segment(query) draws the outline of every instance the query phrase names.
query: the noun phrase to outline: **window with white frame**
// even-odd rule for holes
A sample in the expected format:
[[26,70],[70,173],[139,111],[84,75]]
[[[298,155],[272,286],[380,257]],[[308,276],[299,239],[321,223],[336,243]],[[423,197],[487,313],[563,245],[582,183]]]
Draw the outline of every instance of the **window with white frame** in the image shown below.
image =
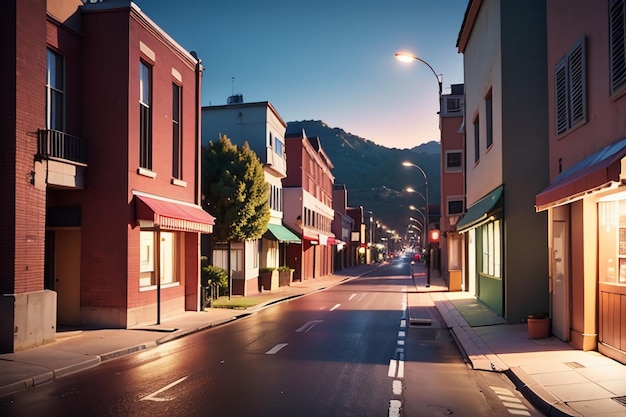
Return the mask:
[[454,215],[461,214],[464,212],[464,208],[463,199],[461,198],[455,198],[453,199],[448,199],[447,204],[447,214],[450,215]]
[[463,168],[462,159],[463,161],[462,151],[455,150],[453,151],[445,151],[445,172],[462,172]]
[[583,36],[576,44],[557,64],[555,68],[555,95],[556,133],[560,135],[586,122],[587,111],[586,92],[586,63],[585,40]]
[[626,45],[625,41],[626,31],[626,0],[609,0],[609,13],[610,63],[610,93],[614,94],[622,89],[626,84]]
[[140,110],[139,119],[139,126],[140,130],[139,135],[139,154],[140,159],[139,164],[141,168],[152,169],[152,102],[151,98],[152,92],[152,68],[146,63],[142,61],[140,63],[139,85],[140,93],[139,106]]
[[481,273],[498,278],[501,276],[500,269],[501,262],[500,258],[501,254],[500,241],[500,220],[496,220],[481,227],[482,231],[482,251],[483,252]]
[[64,83],[65,79],[64,60],[63,56],[49,49],[48,48],[47,53],[46,95],[46,128],[53,130],[64,131],[65,115]]
[[[231,249],[230,254],[230,267],[233,272],[238,272],[243,271],[244,259],[243,253],[243,249]],[[226,249],[215,249],[213,252],[213,265],[221,268],[228,271],[228,261],[229,251]]]

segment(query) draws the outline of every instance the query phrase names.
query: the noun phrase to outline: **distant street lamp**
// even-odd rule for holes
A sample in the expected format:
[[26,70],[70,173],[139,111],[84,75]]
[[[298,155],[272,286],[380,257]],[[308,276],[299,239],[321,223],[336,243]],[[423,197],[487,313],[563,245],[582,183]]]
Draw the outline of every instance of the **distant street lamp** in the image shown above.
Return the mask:
[[[427,287],[430,287],[430,257],[429,232],[430,220],[429,216],[428,183],[428,178],[424,170],[419,166],[407,161],[406,161],[401,164],[406,167],[410,166],[418,169],[424,177],[425,185],[425,210],[426,224],[424,225],[425,233],[425,242],[427,250]],[[409,190],[407,187],[407,191]]]

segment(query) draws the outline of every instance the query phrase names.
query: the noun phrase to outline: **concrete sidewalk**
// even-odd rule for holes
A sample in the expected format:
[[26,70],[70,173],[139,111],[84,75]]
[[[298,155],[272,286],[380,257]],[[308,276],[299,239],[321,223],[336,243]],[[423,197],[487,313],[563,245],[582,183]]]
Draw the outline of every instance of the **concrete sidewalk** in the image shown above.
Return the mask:
[[[466,292],[448,292],[445,283],[436,273],[431,275],[431,287],[427,287],[423,264],[415,267],[414,286],[407,289],[407,303],[410,314],[426,302],[437,308],[471,366],[478,371],[503,372],[513,381],[519,390],[545,414],[551,416],[626,416],[626,366],[595,352],[583,352],[553,337],[539,340],[529,339],[525,324],[509,325]],[[259,304],[244,310],[210,308],[203,312],[189,312],[164,320],[158,325],[139,326],[132,329],[76,330],[57,333],[57,342],[18,353],[0,354],[0,397],[97,365],[103,361],[153,347],[198,331],[229,322],[248,315],[279,301],[308,294],[332,286],[374,270],[381,265],[376,264],[355,267],[330,276],[293,283],[289,286],[263,294]]]
[[424,303],[424,293],[428,293],[433,304],[437,308],[471,366],[475,370],[505,373],[523,395],[533,403],[537,409],[547,416],[626,416],[626,366],[597,352],[583,352],[554,337],[536,340],[529,338],[526,324],[507,325],[503,319],[466,292],[447,292],[447,287],[438,275],[431,276],[431,287],[426,287],[426,277],[424,273],[417,273],[414,279],[416,290],[408,293],[409,311]]

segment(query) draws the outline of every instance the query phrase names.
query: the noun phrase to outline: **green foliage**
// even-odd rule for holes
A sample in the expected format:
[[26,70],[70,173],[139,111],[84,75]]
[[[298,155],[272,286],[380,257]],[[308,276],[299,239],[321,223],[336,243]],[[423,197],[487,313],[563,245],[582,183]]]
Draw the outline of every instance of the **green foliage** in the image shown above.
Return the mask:
[[205,198],[208,202],[208,212],[217,218],[212,237],[218,241],[240,240],[259,239],[267,229],[270,216],[269,199],[269,187],[264,178],[263,168],[256,154],[252,151],[246,142],[241,148],[234,145],[224,134],[216,143],[212,141],[209,145],[202,148],[202,191]]
[[228,273],[224,269],[211,265],[204,265],[201,269],[201,285],[204,287],[208,286],[211,284],[217,284],[222,295],[228,288]]

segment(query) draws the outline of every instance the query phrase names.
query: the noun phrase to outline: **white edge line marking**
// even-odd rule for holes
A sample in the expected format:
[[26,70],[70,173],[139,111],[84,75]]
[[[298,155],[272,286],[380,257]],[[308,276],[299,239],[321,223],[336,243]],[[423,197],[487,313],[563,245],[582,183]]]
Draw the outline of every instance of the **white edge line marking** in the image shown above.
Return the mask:
[[282,344],[278,344],[274,347],[273,348],[266,352],[266,354],[271,355],[275,354],[281,350],[283,348],[289,344],[287,343],[280,343]]
[[146,396],[140,399],[141,400],[146,400],[159,402],[166,401],[170,401],[176,398],[174,397],[161,398],[155,397],[159,394],[163,392],[184,381],[188,376],[185,376],[158,390],[153,393]]
[[393,359],[391,359],[389,365],[388,377],[395,377],[397,365],[397,361]]
[[307,332],[312,329],[315,325],[323,322],[323,320],[313,320],[306,323],[295,331],[296,332]]
[[341,304],[337,304],[331,308],[330,311],[333,311],[340,307]]

